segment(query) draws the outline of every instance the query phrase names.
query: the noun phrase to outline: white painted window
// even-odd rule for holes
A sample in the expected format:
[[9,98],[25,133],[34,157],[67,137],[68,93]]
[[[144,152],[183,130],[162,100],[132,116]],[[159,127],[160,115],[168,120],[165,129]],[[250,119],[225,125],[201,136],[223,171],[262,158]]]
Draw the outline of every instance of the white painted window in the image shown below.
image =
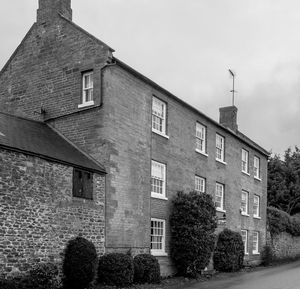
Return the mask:
[[256,195],[254,195],[253,211],[253,216],[259,218],[260,216],[260,197]]
[[245,254],[248,254],[248,231],[246,230],[241,230],[241,233],[244,246]]
[[254,157],[254,177],[258,179],[260,179],[260,158],[259,158],[255,156]]
[[216,159],[219,161],[224,162],[224,156],[225,142],[225,138],[218,134],[216,134]]
[[155,161],[152,161],[151,170],[151,197],[157,198],[161,198],[165,199],[166,197],[165,189],[166,181],[166,165]]
[[246,191],[242,190],[241,199],[241,213],[244,215],[248,215],[248,209],[249,197],[249,193]]
[[154,255],[161,255],[165,254],[165,220],[159,219],[151,218],[151,254]]
[[152,100],[152,131],[157,133],[165,135],[166,133],[166,103],[162,101],[155,97],[153,97]]
[[259,254],[259,232],[255,231],[253,233],[253,239],[252,237],[253,242],[252,246],[253,252],[252,250],[253,254]]
[[195,176],[195,191],[203,193],[205,192],[205,179],[201,177],[197,176]]
[[81,107],[91,105],[95,104],[94,103],[93,98],[93,71],[89,71],[82,74],[82,103],[78,106]]
[[242,149],[242,172],[249,174],[249,152],[246,150]]
[[224,210],[224,185],[219,183],[216,183],[215,198],[215,205],[217,210],[225,211]]
[[201,124],[197,122],[196,125],[196,150],[204,154],[206,154],[206,127]]

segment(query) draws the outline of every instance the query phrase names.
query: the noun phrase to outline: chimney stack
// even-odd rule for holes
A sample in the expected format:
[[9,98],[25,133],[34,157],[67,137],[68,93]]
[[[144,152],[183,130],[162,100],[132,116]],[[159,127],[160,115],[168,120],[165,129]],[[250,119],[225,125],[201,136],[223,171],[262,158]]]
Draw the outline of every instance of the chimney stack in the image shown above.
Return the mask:
[[53,22],[53,18],[57,17],[59,13],[63,15],[66,19],[72,20],[71,0],[39,0],[39,7],[37,11],[37,22],[40,23],[49,22]]
[[238,110],[236,106],[226,106],[228,107],[223,107],[219,109],[220,113],[220,118],[219,120],[220,124],[230,129],[235,132],[237,132],[238,128],[237,121],[237,112]]

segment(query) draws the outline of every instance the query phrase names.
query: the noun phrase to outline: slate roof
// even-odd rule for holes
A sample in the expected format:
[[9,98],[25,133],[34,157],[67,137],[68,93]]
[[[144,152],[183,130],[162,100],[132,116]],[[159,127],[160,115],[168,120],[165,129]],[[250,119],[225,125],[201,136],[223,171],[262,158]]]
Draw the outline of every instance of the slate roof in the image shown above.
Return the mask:
[[0,147],[6,148],[14,151],[18,151],[52,161],[95,172],[102,174],[105,173],[104,167],[95,160],[89,157],[78,148],[65,139],[45,123],[32,120],[3,113],[0,112]]

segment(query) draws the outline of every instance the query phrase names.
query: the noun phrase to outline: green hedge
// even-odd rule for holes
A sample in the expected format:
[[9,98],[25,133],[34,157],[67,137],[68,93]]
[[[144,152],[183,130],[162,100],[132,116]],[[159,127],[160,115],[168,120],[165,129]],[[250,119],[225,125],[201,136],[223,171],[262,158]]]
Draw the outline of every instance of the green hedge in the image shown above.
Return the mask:
[[215,207],[212,198],[209,194],[193,192],[187,193],[179,192],[172,202],[172,207],[170,217],[171,239],[171,256],[177,269],[179,275],[196,277],[208,264],[213,250],[214,249],[215,237],[214,231],[217,226]]
[[159,283],[160,281],[160,266],[157,259],[153,256],[149,254],[138,254],[140,255],[135,256],[133,260],[134,262],[134,282],[139,284],[148,283]]
[[291,216],[287,213],[283,211],[273,207],[268,207],[267,210],[267,221],[268,229],[272,236],[276,235],[280,233],[284,232],[288,233],[293,236],[300,236],[300,222],[299,218]]
[[219,234],[213,258],[214,264],[214,268],[219,271],[226,272],[232,272],[237,271],[241,269],[243,265],[244,253],[244,247],[241,235],[237,232],[232,231],[226,228]]

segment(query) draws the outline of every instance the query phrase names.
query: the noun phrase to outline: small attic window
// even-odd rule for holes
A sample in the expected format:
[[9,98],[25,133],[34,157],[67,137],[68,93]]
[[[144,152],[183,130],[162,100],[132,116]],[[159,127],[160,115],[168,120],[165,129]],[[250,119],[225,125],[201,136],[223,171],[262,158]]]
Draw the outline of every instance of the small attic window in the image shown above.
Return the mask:
[[94,105],[93,92],[94,89],[93,84],[93,71],[82,72],[82,84],[81,103],[78,107],[80,108],[88,106]]
[[92,200],[93,198],[93,174],[90,172],[74,168],[73,173],[73,197],[83,198]]

